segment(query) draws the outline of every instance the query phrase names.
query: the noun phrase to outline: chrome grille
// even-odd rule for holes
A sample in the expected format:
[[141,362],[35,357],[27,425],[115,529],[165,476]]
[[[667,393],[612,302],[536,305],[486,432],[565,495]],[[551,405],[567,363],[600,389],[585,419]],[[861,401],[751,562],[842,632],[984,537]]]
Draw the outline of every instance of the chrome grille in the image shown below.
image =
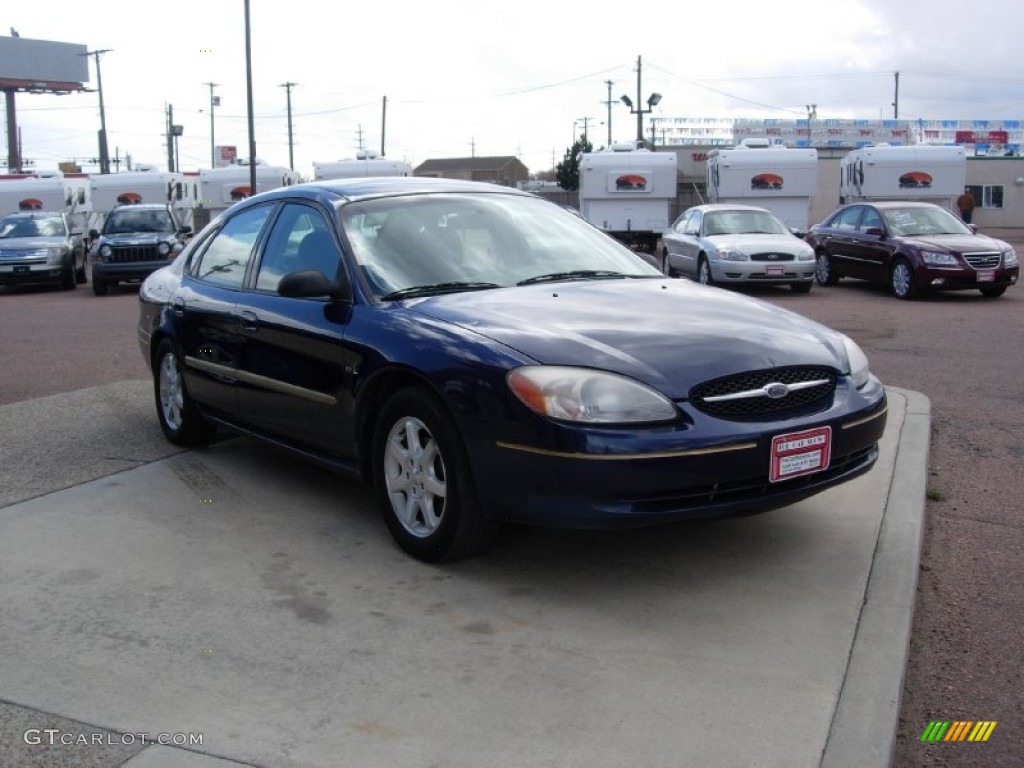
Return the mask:
[[1001,255],[997,252],[981,252],[977,253],[964,253],[963,257],[974,269],[991,269],[996,268],[1000,265]]
[[791,254],[772,252],[761,253],[751,254],[750,257],[751,261],[758,262],[784,262],[793,261],[795,257]]
[[[689,399],[695,407],[707,414],[728,420],[747,421],[778,418],[782,414],[793,415],[815,413],[830,406],[838,378],[835,369],[822,366],[800,366],[748,372],[712,380],[698,385],[691,391]],[[774,382],[792,387],[784,396],[772,398],[765,394],[753,394]]]
[[161,261],[166,260],[166,257],[160,255],[156,245],[144,245],[140,246],[113,246],[111,255],[108,261],[111,263],[128,263],[150,261]]

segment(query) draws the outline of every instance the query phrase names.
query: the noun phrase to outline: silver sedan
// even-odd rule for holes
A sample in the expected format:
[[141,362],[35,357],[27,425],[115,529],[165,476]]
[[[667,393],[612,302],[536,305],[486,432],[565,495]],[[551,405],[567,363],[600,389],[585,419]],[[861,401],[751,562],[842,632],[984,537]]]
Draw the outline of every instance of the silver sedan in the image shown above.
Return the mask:
[[800,293],[810,292],[815,268],[813,248],[793,233],[768,210],[753,206],[726,204],[708,204],[687,209],[662,236],[662,252],[664,271],[670,276],[688,276],[704,284],[753,283],[789,284],[793,291]]

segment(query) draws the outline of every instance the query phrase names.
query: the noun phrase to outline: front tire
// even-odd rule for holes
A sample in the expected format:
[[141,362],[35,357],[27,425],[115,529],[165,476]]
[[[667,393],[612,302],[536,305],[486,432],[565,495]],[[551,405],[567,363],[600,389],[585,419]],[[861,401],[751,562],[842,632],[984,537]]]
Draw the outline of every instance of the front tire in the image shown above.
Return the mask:
[[698,263],[698,282],[709,286],[714,285],[714,280],[707,257],[701,256]]
[[895,263],[892,268],[890,276],[890,286],[895,297],[899,299],[906,300],[912,299],[919,295],[919,290],[914,280],[914,275],[910,264],[905,258],[900,258]]
[[810,292],[812,287],[812,281],[806,281],[791,283],[790,287],[793,292],[799,294],[806,294]]
[[72,262],[61,274],[61,288],[64,290],[73,290],[77,286],[74,264]]
[[466,453],[452,419],[443,406],[431,393],[419,386],[400,390],[382,408],[374,441],[374,476],[381,512],[392,537],[407,554],[426,562],[449,561],[475,554],[488,546],[498,533],[499,525],[483,516],[479,509]]
[[837,284],[839,280],[839,276],[835,271],[831,258],[826,252],[822,251],[817,254],[815,268],[815,278],[819,285],[826,286],[833,286]]
[[986,286],[979,289],[982,295],[988,298],[996,298],[1001,296],[1005,293],[1007,286],[1003,285],[996,286]]
[[154,393],[160,426],[166,437],[173,444],[185,446],[209,444],[217,429],[204,419],[188,393],[182,370],[181,362],[172,342],[165,338],[160,344],[154,359]]
[[92,290],[95,296],[105,296],[108,292],[108,286],[105,281],[94,276],[92,282]]

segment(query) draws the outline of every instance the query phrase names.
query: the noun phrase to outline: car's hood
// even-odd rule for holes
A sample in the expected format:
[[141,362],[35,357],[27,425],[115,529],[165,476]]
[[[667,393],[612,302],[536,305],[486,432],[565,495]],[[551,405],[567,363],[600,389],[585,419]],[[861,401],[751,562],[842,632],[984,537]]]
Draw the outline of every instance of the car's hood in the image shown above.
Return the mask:
[[66,239],[60,236],[52,237],[39,237],[7,238],[0,240],[0,252],[5,251],[20,251],[59,247],[66,244]]
[[936,248],[964,253],[979,252],[1000,252],[1011,248],[1008,244],[1000,240],[983,235],[946,234],[942,235],[924,236],[909,238],[904,238],[904,242],[909,242],[922,249]]
[[615,371],[648,383],[672,398],[684,398],[692,386],[708,379],[744,371],[799,364],[822,364],[846,370],[845,354],[839,334],[815,322],[756,299],[685,281],[664,278],[559,283],[445,295],[409,301],[408,308],[433,318],[463,326],[502,343],[543,364],[574,365]]
[[174,235],[170,233],[131,233],[125,234],[102,235],[103,240],[112,245],[128,244],[141,245],[155,244],[173,239]]
[[808,252],[812,250],[807,243],[792,235],[750,234],[739,234],[717,235],[707,238],[719,248],[728,248],[746,252],[776,252],[796,255],[802,252]]

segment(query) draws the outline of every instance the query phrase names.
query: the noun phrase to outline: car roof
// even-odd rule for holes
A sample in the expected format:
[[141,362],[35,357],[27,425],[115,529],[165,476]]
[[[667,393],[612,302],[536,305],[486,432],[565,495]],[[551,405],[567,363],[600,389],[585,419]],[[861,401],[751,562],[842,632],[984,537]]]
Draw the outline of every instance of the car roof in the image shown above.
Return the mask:
[[753,211],[770,213],[772,212],[763,207],[743,204],[717,203],[713,204],[705,204],[691,207],[689,210],[698,210],[704,212],[711,212],[731,210],[749,211]]
[[537,197],[531,193],[492,183],[424,177],[360,177],[354,178],[305,182],[260,193],[246,199],[243,204],[290,197],[303,197],[327,203],[342,200],[352,201],[373,198],[430,193],[450,192],[457,193],[494,193],[509,194],[527,197]]
[[842,207],[850,207],[854,205],[870,205],[879,208],[900,208],[913,207],[946,209],[941,206],[931,203],[920,201],[870,200],[864,200],[851,203]]
[[20,218],[42,218],[63,217],[65,212],[57,211],[45,211],[33,210],[31,211],[13,211],[3,215],[2,218],[11,218],[15,217]]
[[137,203],[133,204],[124,204],[113,207],[110,212],[126,210],[142,210],[146,211],[161,210],[167,210],[170,208],[169,204],[163,203]]

